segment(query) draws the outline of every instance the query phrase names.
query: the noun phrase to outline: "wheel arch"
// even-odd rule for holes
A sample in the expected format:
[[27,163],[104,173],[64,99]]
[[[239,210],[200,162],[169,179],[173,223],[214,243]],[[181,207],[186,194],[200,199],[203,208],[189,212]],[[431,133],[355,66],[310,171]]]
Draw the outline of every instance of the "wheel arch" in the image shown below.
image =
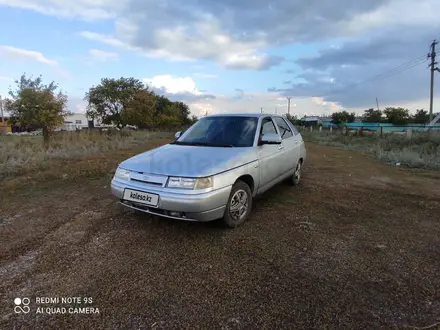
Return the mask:
[[252,194],[254,194],[255,190],[255,181],[251,174],[244,174],[237,178],[238,179],[234,182],[241,181],[245,183],[249,186],[250,189]]

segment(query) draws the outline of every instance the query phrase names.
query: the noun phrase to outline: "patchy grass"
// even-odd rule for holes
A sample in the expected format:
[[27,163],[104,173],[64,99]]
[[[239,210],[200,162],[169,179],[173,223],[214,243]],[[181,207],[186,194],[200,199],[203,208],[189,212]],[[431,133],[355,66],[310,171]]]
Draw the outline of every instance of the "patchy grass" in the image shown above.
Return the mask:
[[[440,255],[439,188],[440,172],[386,166],[363,154],[307,143],[308,159],[300,186],[278,185],[255,200],[249,221],[236,230],[225,230],[215,223],[197,223],[163,219],[147,215],[141,216],[121,207],[111,195],[108,176],[94,181],[87,177],[79,177],[74,181],[45,181],[45,190],[28,189],[29,193],[4,193],[0,219],[0,287],[5,303],[0,305],[0,329],[42,328],[47,329],[79,328],[170,329],[438,329],[440,307],[440,279],[438,275]],[[99,308],[100,315],[58,315],[36,314],[36,307],[72,307],[76,305],[32,305],[28,315],[14,314],[12,301],[17,297],[72,296],[93,297],[92,307]],[[90,162],[89,169],[118,159],[147,146],[138,146],[136,150],[116,150],[71,162],[64,170],[75,169]]]
[[324,145],[328,145],[350,150],[359,151],[371,155],[382,162],[394,164],[399,163],[403,166],[421,168],[435,169],[440,170],[440,133],[431,132],[429,133],[414,133],[411,140],[407,139],[404,134],[385,134],[382,138],[375,134],[367,133],[361,135],[357,134],[344,135],[339,132],[314,132],[302,131],[305,141],[315,142]]
[[[77,181],[85,178],[89,179],[103,179],[110,180],[116,168],[120,162],[135,155],[160,146],[171,141],[171,139],[161,138],[143,141],[139,141],[137,145],[131,148],[108,151],[96,154],[70,159],[53,159],[47,162],[45,168],[37,171],[30,171],[16,175],[7,177],[2,180],[2,189],[8,189],[9,193],[17,190],[22,191],[24,190],[34,192],[38,192],[42,187],[47,185],[50,187],[73,181]],[[0,205],[1,203],[4,196],[0,196]]]
[[162,132],[138,132],[122,131],[117,133],[110,131],[101,133],[84,131],[86,132],[62,132],[55,134],[52,138],[48,147],[44,148],[42,136],[0,136],[0,178],[10,178],[19,175],[37,171],[44,171],[60,164],[66,164],[73,159],[81,159],[87,156],[105,153],[112,150],[133,148],[153,140],[168,139],[172,137],[172,133]]

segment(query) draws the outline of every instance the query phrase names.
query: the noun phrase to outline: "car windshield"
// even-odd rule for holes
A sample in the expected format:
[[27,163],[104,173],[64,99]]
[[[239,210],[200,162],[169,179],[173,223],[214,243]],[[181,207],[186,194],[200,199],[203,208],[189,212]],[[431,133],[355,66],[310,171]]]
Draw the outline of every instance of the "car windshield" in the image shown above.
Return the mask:
[[174,142],[174,144],[219,147],[250,147],[253,145],[257,124],[259,119],[255,117],[235,116],[218,116],[216,117],[205,117],[196,122],[187,132]]

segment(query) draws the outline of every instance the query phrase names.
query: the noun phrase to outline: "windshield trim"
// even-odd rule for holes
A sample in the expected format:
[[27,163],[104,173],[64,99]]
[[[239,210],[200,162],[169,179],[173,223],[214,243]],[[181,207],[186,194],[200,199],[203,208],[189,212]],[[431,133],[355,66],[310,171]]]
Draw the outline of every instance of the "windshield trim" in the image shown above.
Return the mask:
[[246,148],[255,147],[256,142],[258,139],[258,128],[260,124],[260,117],[249,115],[242,114],[244,115],[213,115],[206,117],[202,117],[198,122],[202,120],[221,119],[241,119],[251,121],[255,124],[255,130],[253,134],[252,139],[249,138],[249,144],[245,145],[228,144],[228,143],[223,144],[221,143],[219,144],[206,142],[186,142],[181,140],[186,138],[192,130],[192,129],[196,123],[191,126],[182,134],[170,144],[177,145],[197,146],[208,147],[225,147],[242,148]]
[[218,144],[212,143],[194,142],[181,142],[177,140],[172,142],[169,144],[188,146],[209,147],[226,147],[234,148],[234,145],[230,144]]

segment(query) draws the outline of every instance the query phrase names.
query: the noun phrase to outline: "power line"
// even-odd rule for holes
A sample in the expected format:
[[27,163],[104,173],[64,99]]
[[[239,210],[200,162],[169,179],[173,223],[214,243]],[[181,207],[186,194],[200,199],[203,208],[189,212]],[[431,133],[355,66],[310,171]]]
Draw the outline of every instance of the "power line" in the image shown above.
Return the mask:
[[313,96],[307,96],[293,97],[296,99],[308,98],[313,97],[321,97],[334,94],[345,90],[358,85],[361,84],[385,79],[413,68],[427,61],[426,56],[427,55],[423,55],[406,62],[390,70],[384,72],[359,81],[345,86],[337,90],[328,92]]
[[[374,81],[379,81],[390,77],[408,70],[413,68],[427,61],[425,60],[427,59],[420,59],[416,62],[411,61],[403,64],[393,69],[380,74],[375,75],[364,80],[362,80],[346,86],[341,89],[340,91],[342,91],[360,84],[367,83]],[[325,96],[325,94],[322,95]]]
[[426,59],[423,55],[423,58],[415,62],[410,62],[403,64],[400,66],[388,71],[381,74],[379,74],[353,84],[354,85],[365,83],[377,80],[382,80],[389,77],[394,75],[400,73],[426,62]]

